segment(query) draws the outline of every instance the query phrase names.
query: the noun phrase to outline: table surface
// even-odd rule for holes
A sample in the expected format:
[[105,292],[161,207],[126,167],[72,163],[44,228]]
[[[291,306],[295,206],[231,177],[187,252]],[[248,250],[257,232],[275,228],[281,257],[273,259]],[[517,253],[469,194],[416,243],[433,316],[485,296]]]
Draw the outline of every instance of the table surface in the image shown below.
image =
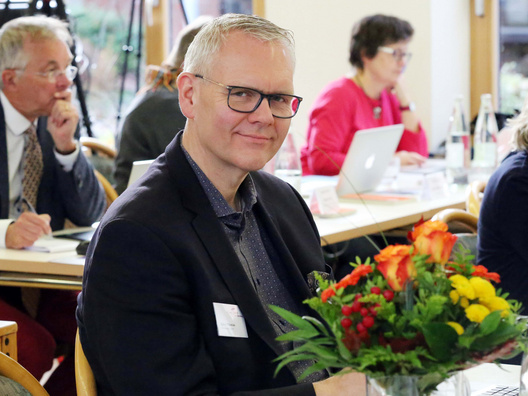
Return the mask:
[[467,370],[465,370],[464,375],[470,383],[472,393],[480,391],[494,385],[514,386],[518,387],[520,384],[520,365],[509,365],[505,364],[500,366],[490,363],[485,363]]
[[[413,224],[423,218],[428,219],[442,209],[453,207],[463,208],[465,204],[465,187],[453,187],[445,197],[432,200],[417,200],[409,202],[388,203],[356,202],[340,202],[341,207],[347,209],[354,209],[354,213],[350,215],[328,218],[314,217],[321,237],[321,245],[344,241],[349,239]],[[80,289],[84,267],[84,259],[73,251],[57,253],[45,253],[22,250],[0,249],[0,285],[20,286],[19,282],[24,282],[24,286]]]
[[352,209],[356,211],[350,215],[325,218],[314,216],[321,238],[322,245],[340,242],[350,239],[414,224],[422,218],[426,220],[431,218],[438,212],[447,208],[465,208],[466,186],[460,186],[452,185],[444,197],[428,200],[415,200],[404,202],[389,202],[383,203],[370,201],[366,202],[340,202],[340,208],[345,209]]

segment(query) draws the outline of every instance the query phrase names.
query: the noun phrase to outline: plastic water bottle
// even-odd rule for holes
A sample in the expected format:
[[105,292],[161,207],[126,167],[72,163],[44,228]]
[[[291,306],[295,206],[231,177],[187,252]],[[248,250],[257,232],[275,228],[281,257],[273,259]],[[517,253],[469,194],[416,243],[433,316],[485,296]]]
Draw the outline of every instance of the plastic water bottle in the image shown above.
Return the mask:
[[446,142],[446,167],[447,179],[449,183],[464,184],[468,184],[468,176],[471,163],[471,149],[470,136],[467,125],[463,105],[463,95],[456,96],[452,113],[449,119],[449,124]]
[[276,156],[274,167],[274,175],[287,182],[293,186],[300,194],[301,188],[302,173],[299,153],[296,148],[293,135],[288,133],[283,143]]
[[475,128],[474,139],[474,149],[473,168],[475,168],[479,176],[486,178],[490,176],[496,168],[498,155],[497,150],[497,138],[498,128],[492,103],[492,98],[491,94],[482,94],[480,107]]

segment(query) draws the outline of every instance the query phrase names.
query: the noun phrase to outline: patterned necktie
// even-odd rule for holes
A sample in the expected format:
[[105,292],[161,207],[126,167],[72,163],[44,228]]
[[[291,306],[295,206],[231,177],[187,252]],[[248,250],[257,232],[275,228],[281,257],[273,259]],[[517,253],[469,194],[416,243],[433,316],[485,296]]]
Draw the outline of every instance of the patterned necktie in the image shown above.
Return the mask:
[[43,172],[43,163],[41,147],[38,141],[36,133],[36,128],[32,125],[25,131],[26,139],[26,143],[24,152],[23,167],[22,195],[35,209],[36,206],[38,190]]

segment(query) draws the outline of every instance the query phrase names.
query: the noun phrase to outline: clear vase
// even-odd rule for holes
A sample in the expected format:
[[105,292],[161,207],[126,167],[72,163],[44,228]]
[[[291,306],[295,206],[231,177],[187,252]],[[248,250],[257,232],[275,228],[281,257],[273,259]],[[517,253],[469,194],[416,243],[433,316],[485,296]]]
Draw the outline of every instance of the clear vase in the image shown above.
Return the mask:
[[450,378],[443,380],[433,374],[422,376],[410,376],[400,375],[380,377],[367,377],[367,396],[449,396],[470,396],[471,393],[468,381],[462,372],[458,372],[453,374]]

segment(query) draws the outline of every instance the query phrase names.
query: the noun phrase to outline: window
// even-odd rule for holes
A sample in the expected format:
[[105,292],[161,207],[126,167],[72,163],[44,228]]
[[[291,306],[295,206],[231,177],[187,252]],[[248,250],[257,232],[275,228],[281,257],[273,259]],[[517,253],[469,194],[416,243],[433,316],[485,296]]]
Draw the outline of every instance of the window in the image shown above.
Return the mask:
[[500,46],[499,65],[500,69],[499,78],[499,112],[512,114],[517,110],[521,109],[525,98],[528,94],[528,0],[500,0],[499,33]]

